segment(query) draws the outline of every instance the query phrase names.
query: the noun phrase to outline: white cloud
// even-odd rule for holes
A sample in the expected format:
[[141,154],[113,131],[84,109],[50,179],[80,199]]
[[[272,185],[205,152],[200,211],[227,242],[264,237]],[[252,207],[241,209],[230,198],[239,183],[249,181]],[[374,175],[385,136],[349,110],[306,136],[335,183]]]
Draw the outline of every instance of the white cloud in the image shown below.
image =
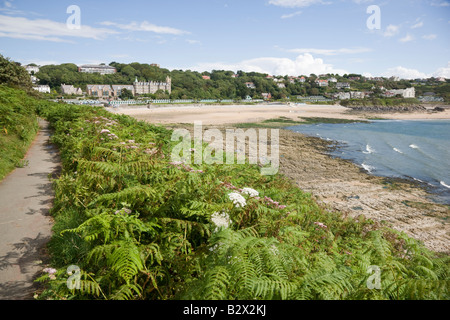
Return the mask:
[[277,6],[291,8],[301,7],[305,7],[316,4],[328,4],[331,2],[325,2],[322,0],[270,0],[269,3],[270,4]]
[[423,22],[419,22],[414,25],[410,27],[412,28],[410,29],[414,29],[418,28],[423,27],[424,23]]
[[3,5],[4,6],[0,7],[0,12],[2,12],[6,14],[17,14],[22,15],[26,12],[19,10],[17,10],[13,4],[12,1],[3,1]]
[[433,40],[437,38],[437,35],[435,34],[428,34],[430,35],[425,35],[421,37],[424,39],[429,40]]
[[431,5],[433,6],[442,7],[448,7],[450,6],[450,2],[449,1],[441,0],[434,0],[436,1],[432,1]]
[[408,34],[403,38],[399,39],[399,41],[404,43],[409,42],[414,40],[414,37],[412,35]]
[[113,26],[123,30],[132,31],[138,31],[151,32],[159,34],[167,34],[176,35],[189,34],[190,32],[170,27],[158,26],[147,21],[144,21],[140,23],[134,22],[127,24],[121,24],[109,21],[105,21],[100,24],[107,26]]
[[391,68],[386,71],[383,75],[384,77],[388,77],[397,76],[404,79],[428,78],[428,75],[419,71],[415,69],[410,69],[399,66],[397,67]]
[[281,16],[281,19],[286,19],[294,17],[298,15],[302,14],[302,11],[298,11],[290,14],[286,14]]
[[22,17],[13,17],[2,15],[0,15],[0,37],[6,37],[19,39],[34,40],[61,42],[71,42],[66,38],[86,38],[98,40],[103,39],[112,34],[117,34],[115,31],[103,28],[95,28],[82,24],[80,29],[69,29],[66,24],[49,20],[41,19],[32,20]]
[[399,26],[392,25],[388,25],[383,35],[386,37],[391,37],[399,33]]
[[193,45],[197,44],[201,44],[202,43],[198,40],[187,39],[186,42]]
[[54,65],[60,65],[61,63],[60,61],[52,60],[46,60],[34,59],[30,59],[26,60],[23,60],[19,62],[23,65],[28,65],[32,63],[33,63],[39,66]]
[[358,47],[356,48],[350,48],[332,49],[328,49],[308,48],[304,48],[292,49],[286,50],[289,52],[301,54],[308,53],[313,54],[330,56],[342,54],[356,54],[368,52],[372,51],[372,49],[363,47]]
[[432,74],[432,76],[437,77],[443,77],[447,79],[450,79],[450,62],[449,60],[446,67],[439,68],[437,71]]
[[321,58],[314,58],[311,54],[306,53],[298,56],[294,61],[288,58],[283,58],[265,57],[246,60],[236,63],[224,63],[220,62],[214,63],[200,63],[189,69],[201,72],[215,70],[229,70],[237,72],[237,71],[241,70],[245,72],[256,72],[265,73],[273,75],[285,75],[296,76],[304,74],[307,75],[314,73],[315,74],[323,74],[330,73],[345,74],[349,72],[342,69],[336,69],[333,65],[325,63]]
[[446,66],[438,69],[434,72],[430,74],[423,73],[415,69],[410,69],[400,66],[389,69],[382,75],[386,77],[397,76],[404,79],[428,78],[431,77],[442,77],[450,79],[450,60]]

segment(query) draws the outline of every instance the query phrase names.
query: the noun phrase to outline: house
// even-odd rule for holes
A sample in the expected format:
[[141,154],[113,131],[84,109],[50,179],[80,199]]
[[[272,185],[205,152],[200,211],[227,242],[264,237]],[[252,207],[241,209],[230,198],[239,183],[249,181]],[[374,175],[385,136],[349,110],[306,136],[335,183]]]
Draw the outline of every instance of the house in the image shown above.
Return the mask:
[[301,76],[303,77],[300,77],[299,81],[302,83],[305,83],[306,81],[305,77]]
[[279,83],[277,84],[278,88],[282,88],[280,89],[286,88],[286,85],[283,83]]
[[101,98],[104,97],[108,97],[112,96],[113,92],[113,91],[110,85],[87,85],[87,95]]
[[321,87],[327,87],[328,85],[328,80],[322,80],[318,79],[315,81],[318,86]]
[[334,93],[333,98],[340,100],[344,100],[351,99],[351,97],[350,92],[340,92],[335,94]]
[[271,75],[268,75],[267,74],[266,79],[272,79],[275,78]]
[[298,80],[298,77],[289,77],[289,81],[292,85],[293,84]]
[[203,75],[202,78],[204,80],[210,80],[211,79],[210,76]]
[[27,65],[29,66],[25,66],[26,71],[30,74],[35,74],[39,72],[40,68],[37,66]]
[[366,95],[365,92],[356,91],[352,91],[351,93],[350,91],[350,95],[351,99],[364,99]]
[[446,82],[446,78],[442,77],[439,77],[435,79],[438,81],[441,82]]
[[82,95],[83,93],[81,89],[80,88],[76,88],[72,85],[68,85],[62,84],[61,87],[61,91],[63,95]]
[[151,67],[155,67],[160,68],[160,65],[155,63],[150,64]]
[[339,82],[336,84],[336,88],[339,89],[350,89],[350,84],[346,82]]
[[440,97],[438,97],[435,93],[431,92],[427,92],[418,98],[420,102],[444,102],[444,98]]
[[83,66],[79,66],[78,71],[82,73],[88,73],[92,74],[94,73],[98,73],[102,75],[109,74],[113,74],[117,72],[116,68],[110,66],[104,65],[81,65]]
[[272,97],[271,93],[263,93],[261,94],[264,100],[270,100]]
[[337,79],[333,77],[331,78],[330,79],[329,77],[328,82],[334,83],[337,83]]
[[41,93],[50,93],[51,91],[50,92],[50,87],[47,85],[39,85],[34,87],[33,88],[33,89]]
[[399,89],[386,91],[383,95],[386,97],[392,97],[397,95],[401,95],[404,98],[415,98],[415,89],[413,86],[412,88],[404,89]]
[[397,96],[396,95],[394,92],[390,91],[385,91],[382,95],[382,96],[388,98]]
[[254,83],[252,82],[246,82],[245,84],[247,88],[252,89],[256,89],[256,87]]
[[348,79],[352,81],[357,81],[361,80],[361,77],[355,76],[357,77],[349,77]]
[[240,76],[237,74],[232,74],[231,77],[233,78],[237,78]]

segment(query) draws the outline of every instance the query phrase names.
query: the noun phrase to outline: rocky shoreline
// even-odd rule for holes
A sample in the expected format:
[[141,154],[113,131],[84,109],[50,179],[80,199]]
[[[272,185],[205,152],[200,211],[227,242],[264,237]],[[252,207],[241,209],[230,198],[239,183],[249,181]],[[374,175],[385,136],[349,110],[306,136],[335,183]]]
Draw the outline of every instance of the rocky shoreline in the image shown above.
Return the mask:
[[444,112],[450,108],[450,106],[446,105],[428,104],[429,105],[407,104],[406,105],[392,106],[365,105],[350,105],[346,107],[349,108],[349,113],[353,113],[357,114],[363,112],[380,114],[393,113],[435,113]]
[[319,203],[341,212],[345,215],[355,217],[361,215],[405,233],[414,238],[423,242],[425,246],[431,250],[438,252],[450,253],[450,227],[447,220],[450,215],[449,206],[438,204],[430,200],[430,194],[419,184],[402,179],[386,178],[369,175],[361,168],[350,161],[332,157],[328,151],[337,145],[321,139],[307,136],[286,130],[280,130],[280,172],[294,181],[303,190],[312,194]]
[[359,106],[348,106],[348,108],[352,109],[352,111],[380,113],[399,112],[426,112],[427,110],[428,109],[424,106],[420,105],[413,105],[391,106],[366,106],[363,105]]

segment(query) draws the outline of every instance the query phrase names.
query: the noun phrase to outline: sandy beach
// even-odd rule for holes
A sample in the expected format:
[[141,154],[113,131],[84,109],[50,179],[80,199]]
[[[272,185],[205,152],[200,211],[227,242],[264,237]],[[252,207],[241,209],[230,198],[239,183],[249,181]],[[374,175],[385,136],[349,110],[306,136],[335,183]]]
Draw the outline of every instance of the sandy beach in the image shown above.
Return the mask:
[[360,120],[377,117],[378,118],[411,120],[428,119],[450,119],[450,109],[440,112],[431,112],[432,107],[430,105],[430,111],[426,112],[408,113],[359,113],[351,112],[351,109],[336,105],[303,105],[289,106],[285,104],[268,104],[266,105],[229,105],[217,106],[213,105],[193,106],[154,106],[150,108],[144,107],[108,108],[111,112],[124,114],[132,116],[140,120],[144,120],[155,123],[169,124],[172,123],[192,123],[195,121],[201,121],[205,125],[217,125],[241,123],[256,122],[281,117],[285,117],[297,120],[300,117],[315,117],[345,119]]
[[[318,202],[345,215],[352,216],[362,215],[379,223],[404,232],[423,242],[425,246],[434,251],[450,253],[450,227],[448,221],[450,213],[449,207],[434,203],[425,189],[420,186],[404,181],[389,179],[370,175],[349,161],[333,158],[327,154],[328,142],[317,138],[312,138],[286,130],[280,130],[280,172],[294,181],[303,190],[312,194]],[[379,118],[412,120],[427,119],[450,119],[450,110],[439,112],[398,113],[386,114],[362,113],[350,113],[349,109],[339,106],[304,105],[291,107],[284,105],[260,105],[256,106],[204,106],[200,107],[184,106],[172,106],[156,108],[129,108],[111,109],[112,112],[126,114],[151,123],[167,125],[167,127],[182,126],[186,123],[186,128],[191,129],[194,121],[202,121],[205,130],[209,128],[224,129],[237,123],[257,122],[280,117],[285,117],[297,120],[301,117],[318,117],[361,120],[375,117]]]

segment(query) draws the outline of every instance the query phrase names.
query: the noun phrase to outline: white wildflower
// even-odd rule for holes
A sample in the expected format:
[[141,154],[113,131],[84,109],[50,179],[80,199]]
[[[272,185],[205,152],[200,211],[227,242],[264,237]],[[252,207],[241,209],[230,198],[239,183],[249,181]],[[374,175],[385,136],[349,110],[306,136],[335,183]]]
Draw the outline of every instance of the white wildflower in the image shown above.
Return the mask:
[[277,247],[273,244],[270,248],[270,250],[274,255],[278,255],[279,253],[279,251]]
[[215,232],[216,231],[218,231],[222,227],[226,229],[227,228],[231,225],[231,220],[229,216],[226,212],[218,213],[220,212],[216,212],[211,215],[211,220],[216,226]]
[[259,192],[251,188],[243,188],[241,191],[241,193],[249,195],[251,197],[255,197],[259,196]]
[[237,208],[241,207],[245,207],[246,203],[246,200],[241,194],[237,193],[231,193],[229,194],[228,195],[229,199],[234,203]]
[[324,224],[320,222],[314,222],[314,224],[319,226],[320,227],[325,229],[326,228],[328,227]]

